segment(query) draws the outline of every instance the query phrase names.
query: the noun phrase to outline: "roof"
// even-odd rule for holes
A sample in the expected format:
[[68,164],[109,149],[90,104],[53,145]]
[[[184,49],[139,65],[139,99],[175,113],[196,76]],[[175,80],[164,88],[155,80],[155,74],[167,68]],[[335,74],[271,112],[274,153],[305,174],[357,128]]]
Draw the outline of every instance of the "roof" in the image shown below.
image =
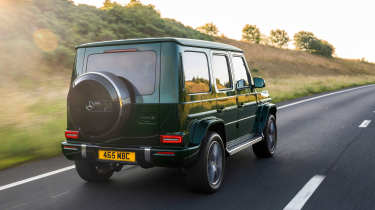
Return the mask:
[[77,46],[77,48],[95,47],[106,46],[133,44],[146,43],[168,42],[175,42],[181,45],[195,47],[208,48],[212,49],[225,50],[240,52],[244,52],[242,50],[234,46],[226,44],[216,42],[208,41],[193,39],[179,38],[167,37],[164,37],[160,38],[152,38],[132,39],[118,40],[110,41],[96,42],[84,44]]

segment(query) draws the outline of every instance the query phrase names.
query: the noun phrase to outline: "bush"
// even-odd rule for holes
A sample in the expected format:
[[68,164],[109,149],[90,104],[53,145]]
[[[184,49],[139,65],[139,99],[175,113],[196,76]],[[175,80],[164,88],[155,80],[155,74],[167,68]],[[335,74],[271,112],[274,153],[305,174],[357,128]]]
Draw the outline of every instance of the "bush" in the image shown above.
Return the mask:
[[294,38],[296,49],[303,50],[304,50],[310,53],[327,57],[332,57],[335,52],[335,49],[333,45],[324,40],[321,40],[316,37],[313,33],[304,31],[300,31],[294,35]]

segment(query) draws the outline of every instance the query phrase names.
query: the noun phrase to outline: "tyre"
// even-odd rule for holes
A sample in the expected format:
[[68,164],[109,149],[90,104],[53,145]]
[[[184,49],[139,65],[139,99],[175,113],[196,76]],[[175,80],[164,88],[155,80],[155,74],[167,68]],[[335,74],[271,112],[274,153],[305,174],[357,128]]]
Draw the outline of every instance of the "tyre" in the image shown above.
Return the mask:
[[255,154],[258,158],[268,158],[273,156],[275,152],[277,145],[277,132],[276,119],[274,115],[269,115],[266,125],[263,131],[264,136],[263,140],[253,145],[253,150]]
[[218,190],[222,184],[224,176],[225,162],[225,153],[222,139],[220,135],[215,132],[209,132],[208,134],[202,143],[198,160],[192,167],[188,168],[187,174],[187,178],[188,186],[194,191],[208,193],[212,193]]
[[89,182],[103,182],[109,180],[111,176],[112,176],[114,171],[112,167],[108,164],[97,163],[91,162],[84,160],[78,160],[76,161],[75,162],[76,170],[81,178]]

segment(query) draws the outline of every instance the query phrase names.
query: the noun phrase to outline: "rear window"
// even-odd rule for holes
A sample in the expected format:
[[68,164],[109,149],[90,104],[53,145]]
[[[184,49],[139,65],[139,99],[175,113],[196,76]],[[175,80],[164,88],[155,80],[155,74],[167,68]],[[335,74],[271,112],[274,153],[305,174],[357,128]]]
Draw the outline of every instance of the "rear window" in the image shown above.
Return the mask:
[[156,56],[155,52],[151,51],[143,51],[141,52],[123,52],[113,53],[97,54],[93,54],[88,57],[87,72],[93,72],[104,71],[112,73],[117,76],[125,78],[131,82],[137,90],[138,94],[143,95],[149,95],[153,93],[155,88],[156,68]]
[[207,56],[203,53],[199,52],[186,52],[184,53],[183,54],[183,65],[185,80],[185,89],[189,94],[209,92],[210,90],[210,80],[209,76]]

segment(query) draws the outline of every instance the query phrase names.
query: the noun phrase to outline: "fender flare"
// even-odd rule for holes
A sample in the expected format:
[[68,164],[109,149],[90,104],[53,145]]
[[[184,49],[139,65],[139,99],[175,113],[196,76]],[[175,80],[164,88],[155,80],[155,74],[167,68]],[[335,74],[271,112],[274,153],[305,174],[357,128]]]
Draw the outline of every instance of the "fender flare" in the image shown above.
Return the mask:
[[189,138],[190,144],[195,145],[200,145],[203,140],[205,137],[210,127],[215,125],[222,124],[224,127],[224,121],[221,119],[214,117],[207,117],[209,118],[205,118],[192,122],[192,123],[189,130]]
[[259,106],[258,107],[256,114],[256,125],[254,128],[255,133],[262,134],[264,129],[269,115],[272,114],[276,117],[277,107],[276,105],[271,103],[266,103],[268,104],[263,104]]

